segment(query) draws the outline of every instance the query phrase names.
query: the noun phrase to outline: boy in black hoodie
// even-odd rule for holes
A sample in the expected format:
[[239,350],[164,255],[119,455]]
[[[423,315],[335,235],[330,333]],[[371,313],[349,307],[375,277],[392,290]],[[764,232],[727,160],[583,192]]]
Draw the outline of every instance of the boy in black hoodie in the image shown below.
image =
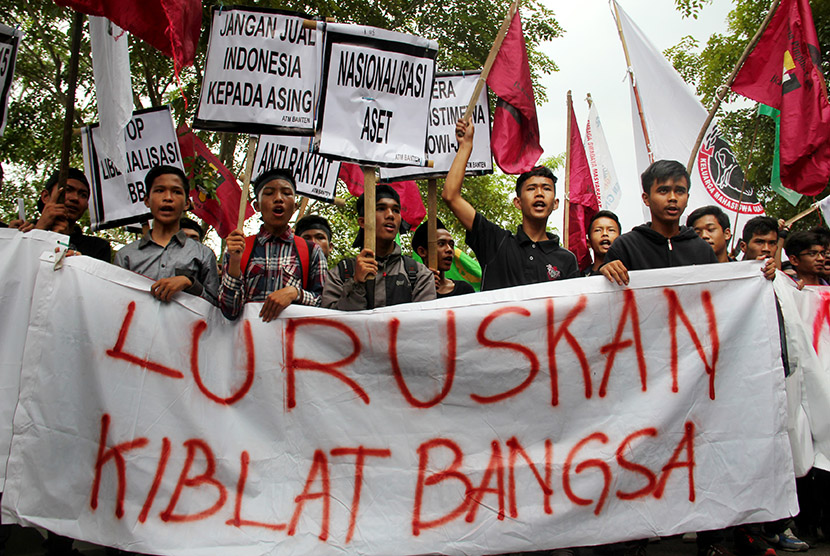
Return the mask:
[[697,235],[692,228],[680,226],[680,218],[688,203],[689,189],[689,176],[684,166],[678,161],[659,160],[651,164],[642,175],[643,201],[650,210],[652,221],[636,227],[631,231],[621,235],[613,244],[606,255],[604,265],[600,270],[609,280],[620,285],[627,285],[629,281],[628,271],[712,263],[718,262],[712,247]]

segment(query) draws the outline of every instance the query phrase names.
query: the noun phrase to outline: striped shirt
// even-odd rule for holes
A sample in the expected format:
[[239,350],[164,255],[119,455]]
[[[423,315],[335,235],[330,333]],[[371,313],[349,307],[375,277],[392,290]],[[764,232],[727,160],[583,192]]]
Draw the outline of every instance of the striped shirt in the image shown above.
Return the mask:
[[289,228],[281,236],[274,236],[262,226],[258,233],[247,265],[240,278],[233,278],[229,272],[229,256],[226,252],[223,261],[223,274],[218,296],[219,306],[225,316],[232,320],[238,318],[246,302],[263,302],[269,294],[286,287],[293,286],[301,293],[294,303],[311,306],[319,306],[327,269],[326,259],[319,247],[313,244],[309,259],[308,280],[307,289],[303,288],[303,269],[294,242],[294,234]]

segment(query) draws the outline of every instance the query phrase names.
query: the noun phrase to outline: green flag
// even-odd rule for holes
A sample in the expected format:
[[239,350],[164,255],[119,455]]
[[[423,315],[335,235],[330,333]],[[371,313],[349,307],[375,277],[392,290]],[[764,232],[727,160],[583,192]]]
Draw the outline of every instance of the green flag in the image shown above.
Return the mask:
[[795,207],[803,195],[783,186],[780,177],[780,111],[774,108],[764,104],[759,104],[758,110],[758,114],[767,116],[773,118],[775,122],[775,140],[772,171],[770,184],[773,190]]

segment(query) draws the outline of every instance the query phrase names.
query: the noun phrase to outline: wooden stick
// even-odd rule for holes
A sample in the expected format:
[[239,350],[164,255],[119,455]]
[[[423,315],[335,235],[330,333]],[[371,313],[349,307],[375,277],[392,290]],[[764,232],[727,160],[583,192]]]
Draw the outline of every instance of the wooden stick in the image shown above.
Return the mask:
[[572,93],[569,89],[567,93],[567,118],[566,155],[566,164],[564,190],[564,204],[563,227],[563,247],[567,250],[569,247],[569,198],[570,176],[571,158],[570,154],[571,149],[572,115],[573,108],[572,103]]
[[247,150],[245,168],[238,215],[237,228],[242,232],[245,219],[245,215],[249,196],[249,191],[252,174],[257,141],[256,136],[250,135]]
[[743,174],[742,184],[735,216],[735,220],[733,224],[733,229],[729,249],[734,249],[737,238],[737,227],[741,212],[741,207],[747,182],[747,174],[752,166],[754,151],[757,135],[758,127],[760,116],[756,105],[755,116],[755,124],[750,147],[749,159],[747,162],[746,168]]
[[691,152],[687,165],[687,172],[691,173],[698,150],[709,127],[723,99],[727,94],[739,71],[751,52],[757,44],[773,16],[779,4],[779,0],[773,0],[769,12],[756,33],[747,45],[735,67],[727,79],[726,83],[717,91],[714,104],[709,113],[700,131],[695,144]]
[[513,18],[519,7],[520,0],[514,0],[509,9],[491,48],[481,74],[478,79],[470,100],[463,117],[468,122],[471,117],[476,103],[486,82],[487,78],[509,28]]
[[614,14],[618,31],[622,44],[627,67],[629,74],[641,125],[647,150],[649,163],[654,163],[654,156],[646,122],[644,116],[643,107],[639,92],[633,72],[630,56],[624,35],[619,14],[616,3],[614,1]]
[[428,265],[431,270],[437,270],[437,202],[437,179],[432,178],[428,180],[428,190],[427,194],[428,206],[428,226],[427,230],[428,234]]
[[819,203],[815,203],[809,208],[794,216],[785,222],[785,226],[788,227],[792,226],[792,224],[801,219],[818,210],[819,210]]
[[308,204],[308,197],[303,197],[301,201],[297,217],[297,221],[303,218],[305,212]]
[[74,116],[74,107],[76,95],[80,50],[80,44],[83,30],[84,14],[80,12],[74,12],[71,32],[72,36],[70,65],[67,86],[67,96],[65,106],[65,116],[62,140],[62,149],[58,185],[52,190],[51,199],[53,203],[58,202],[62,191],[65,187],[68,176]]
[[[374,167],[362,166],[364,177],[364,248],[369,249],[373,252],[376,250],[376,191],[375,191],[377,180],[376,172]],[[369,275],[366,280],[375,280],[375,275]]]

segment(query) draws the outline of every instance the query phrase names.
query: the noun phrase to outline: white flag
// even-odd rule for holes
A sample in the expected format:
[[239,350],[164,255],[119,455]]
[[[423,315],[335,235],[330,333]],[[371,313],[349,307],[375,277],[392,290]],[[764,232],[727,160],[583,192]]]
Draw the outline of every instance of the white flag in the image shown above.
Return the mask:
[[[650,160],[632,86],[632,112],[638,170],[643,172],[652,160],[666,159],[679,161],[685,166],[707,116],[707,112],[687,84],[661,53],[648,39],[616,2],[612,1],[617,11],[630,58],[631,80],[638,90],[652,155]],[[707,205],[719,206],[727,213],[732,223],[740,206],[740,216],[737,229],[739,235],[746,219],[765,213],[752,183],[744,183],[743,173],[730,147],[718,133],[716,125],[711,125],[696,157],[696,162],[691,173],[690,196],[686,215],[696,208]]]
[[601,123],[596,104],[592,102],[589,110],[588,121],[585,128],[585,145],[586,153],[596,194],[602,210],[615,210],[619,204],[621,195],[621,186],[616,173]]
[[98,133],[97,148],[101,154],[112,161],[120,171],[124,171],[126,167],[126,145],[124,139],[124,130],[132,115],[133,102],[128,45],[128,33],[104,17],[90,16],[89,20],[94,74],[100,126]]

